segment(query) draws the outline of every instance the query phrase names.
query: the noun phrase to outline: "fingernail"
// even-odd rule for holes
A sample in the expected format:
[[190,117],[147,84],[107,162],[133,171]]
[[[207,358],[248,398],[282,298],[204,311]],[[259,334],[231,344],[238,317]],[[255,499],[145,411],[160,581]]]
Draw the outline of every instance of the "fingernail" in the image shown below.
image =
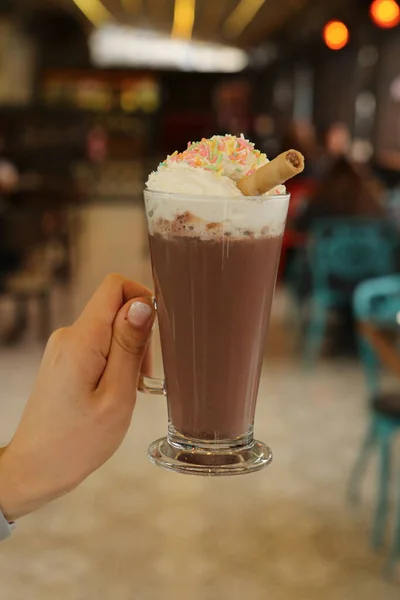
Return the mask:
[[149,320],[152,315],[152,308],[147,304],[143,302],[139,301],[134,301],[129,309],[127,316],[129,321],[133,326],[138,327],[144,327]]

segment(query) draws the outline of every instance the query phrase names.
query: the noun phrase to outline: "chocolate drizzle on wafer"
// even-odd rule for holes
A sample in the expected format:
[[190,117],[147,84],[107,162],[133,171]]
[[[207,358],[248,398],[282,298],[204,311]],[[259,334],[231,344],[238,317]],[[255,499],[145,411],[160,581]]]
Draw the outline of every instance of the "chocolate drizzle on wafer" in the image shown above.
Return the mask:
[[304,170],[304,158],[302,154],[296,150],[292,149],[281,154],[274,159],[258,169],[252,174],[243,178],[236,183],[243,195],[250,196],[258,196],[264,194],[287,181]]
[[289,151],[286,155],[286,159],[296,168],[298,168],[300,166],[301,162],[299,157],[297,153],[293,151]]

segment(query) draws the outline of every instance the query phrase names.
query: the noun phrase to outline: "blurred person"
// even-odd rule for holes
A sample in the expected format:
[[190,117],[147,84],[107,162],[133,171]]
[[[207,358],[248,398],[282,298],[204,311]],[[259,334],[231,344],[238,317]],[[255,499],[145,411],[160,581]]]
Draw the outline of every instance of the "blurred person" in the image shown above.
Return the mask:
[[329,127],[326,133],[326,151],[328,156],[334,159],[349,155],[351,148],[351,137],[349,129],[344,123],[336,122]]
[[295,227],[303,231],[308,230],[316,219],[325,218],[352,218],[357,217],[366,218],[385,217],[384,192],[380,184],[366,165],[356,165],[349,161],[344,155],[340,155],[332,164],[322,179],[315,192],[300,208],[292,223]]
[[279,147],[273,118],[268,114],[258,114],[254,120],[254,135],[253,139],[255,143],[255,147],[268,156],[266,157],[271,157],[276,156],[279,152]]
[[327,130],[325,136],[325,150],[319,161],[319,180],[312,193],[299,204],[292,215],[292,226],[303,231],[309,229],[315,219],[330,217],[338,218],[355,217],[385,217],[384,198],[384,191],[380,182],[367,165],[356,164],[350,157],[351,145],[351,136],[348,128],[344,123],[335,122]]
[[350,131],[346,124],[339,122],[333,122],[326,130],[324,136],[324,146],[320,156],[319,167],[319,172],[320,178],[323,178],[335,164],[335,163],[341,159],[351,160],[351,147],[352,143]]
[[210,137],[213,135],[224,135],[228,133],[239,136],[243,133],[246,138],[252,139],[252,121],[250,113],[251,96],[252,90],[250,83],[244,80],[232,80],[225,81],[217,86],[214,91],[213,103],[215,114],[215,122],[213,125],[213,131],[205,137]]
[[[384,194],[379,182],[375,179],[371,171],[364,165],[356,165],[349,161],[344,154],[345,145],[336,141],[334,147],[338,152],[338,156],[332,164],[320,182],[315,192],[308,200],[298,207],[298,213],[292,217],[291,226],[298,231],[307,233],[317,220],[329,218],[385,218]],[[298,302],[302,304],[309,296],[312,289],[312,272],[306,247],[297,251],[293,257],[287,281]],[[342,333],[341,345],[353,348],[354,344],[352,314],[351,307],[343,305],[342,314],[345,326]],[[345,142],[343,137],[340,142]]]
[[128,430],[133,412],[141,370],[147,372],[149,364],[147,349],[154,318],[154,309],[150,289],[119,275],[109,275],[95,293],[73,326],[55,331],[48,342],[34,387],[15,435],[8,446],[0,450],[0,539],[7,537],[12,529],[10,523],[74,489],[113,455],[120,445]]

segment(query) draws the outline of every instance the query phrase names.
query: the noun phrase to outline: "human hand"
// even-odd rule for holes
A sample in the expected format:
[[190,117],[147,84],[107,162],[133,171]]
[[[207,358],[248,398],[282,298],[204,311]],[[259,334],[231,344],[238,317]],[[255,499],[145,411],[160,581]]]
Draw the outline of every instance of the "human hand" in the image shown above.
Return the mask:
[[154,317],[154,310],[150,290],[119,275],[109,275],[95,293],[78,319],[72,326],[55,331],[49,339],[34,388],[14,437],[0,458],[0,508],[10,522],[73,489],[112,456],[122,442],[129,426],[135,402],[140,371],[148,368],[147,348]]

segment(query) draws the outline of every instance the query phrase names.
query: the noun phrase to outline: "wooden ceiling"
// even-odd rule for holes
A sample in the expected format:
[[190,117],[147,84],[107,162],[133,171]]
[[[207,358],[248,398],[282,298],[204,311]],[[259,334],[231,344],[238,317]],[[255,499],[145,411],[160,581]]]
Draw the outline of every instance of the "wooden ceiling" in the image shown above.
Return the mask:
[[[231,43],[236,45],[245,46],[251,45],[269,36],[278,28],[282,27],[286,21],[310,4],[310,0],[258,0],[195,0],[195,17],[193,31],[193,38],[197,39]],[[169,33],[172,29],[174,14],[175,0],[103,0],[105,5],[110,8],[110,12],[122,4],[126,10],[125,17],[135,24],[142,19],[158,30]],[[246,20],[254,11],[253,6],[261,5],[249,23],[240,33],[232,32],[233,36],[227,30],[227,22],[237,8],[242,3],[242,15]]]
[[[195,16],[192,37],[196,39],[228,43],[242,47],[249,47],[266,40],[277,33],[291,21],[315,4],[316,0],[195,0]],[[73,12],[88,23],[78,5],[84,10],[88,7],[97,9],[101,2],[113,19],[120,23],[141,27],[148,27],[167,34],[171,33],[173,27],[175,4],[178,0],[17,0],[18,5],[29,7],[32,11],[32,5],[39,6],[57,6]],[[236,19],[231,16],[236,10]],[[244,26],[248,19],[248,24]]]

